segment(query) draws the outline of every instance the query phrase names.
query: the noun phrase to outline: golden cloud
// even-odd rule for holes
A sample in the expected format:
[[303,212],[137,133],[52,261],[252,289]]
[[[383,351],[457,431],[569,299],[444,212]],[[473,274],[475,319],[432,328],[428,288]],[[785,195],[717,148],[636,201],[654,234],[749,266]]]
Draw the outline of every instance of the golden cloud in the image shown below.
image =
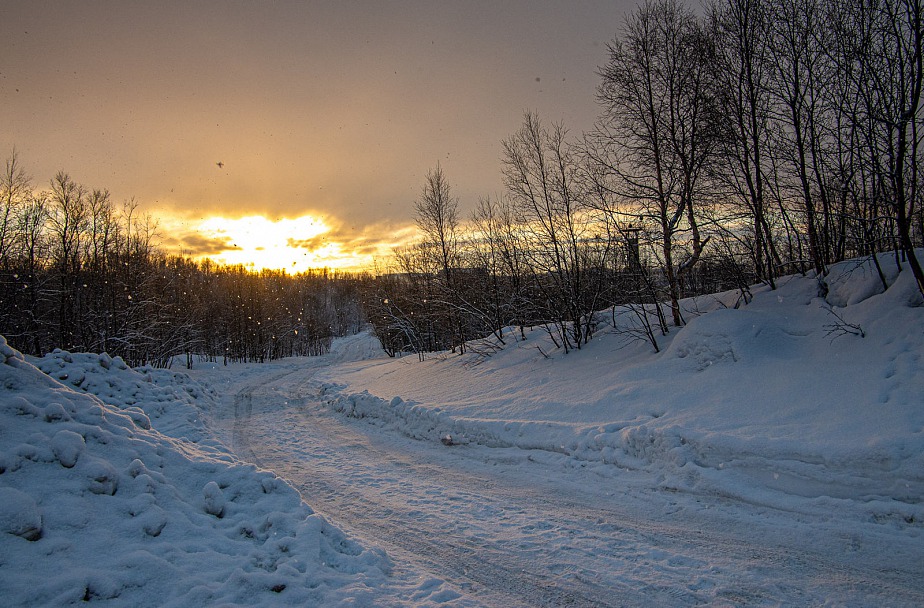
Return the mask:
[[217,255],[227,251],[239,250],[242,248],[232,243],[232,237],[227,235],[209,236],[194,232],[165,238],[163,244],[167,249],[176,251],[194,257]]

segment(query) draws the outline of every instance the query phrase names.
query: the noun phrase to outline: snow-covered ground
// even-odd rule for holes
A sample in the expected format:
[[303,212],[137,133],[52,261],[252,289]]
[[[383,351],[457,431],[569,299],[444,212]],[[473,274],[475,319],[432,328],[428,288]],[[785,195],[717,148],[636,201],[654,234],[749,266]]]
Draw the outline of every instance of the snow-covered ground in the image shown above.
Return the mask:
[[484,359],[475,355],[388,359],[367,333],[337,341],[328,356],[229,366],[200,363],[191,372],[133,369],[108,356],[58,352],[29,361],[2,343],[0,357],[0,596],[4,605],[61,605],[103,599],[114,605],[811,605],[923,605],[924,589],[924,307],[909,275],[882,256],[890,287],[884,293],[869,264],[845,263],[833,267],[825,300],[812,278],[792,277],[774,291],[758,288],[752,303],[734,310],[735,293],[685,302],[688,326],[659,339],[660,354],[625,331],[630,315],[617,314],[617,328],[603,326],[590,345],[564,356],[538,328]]
[[[685,301],[687,327],[666,337],[657,336],[662,353],[624,332],[628,314],[578,352],[560,354],[541,328],[528,331],[526,340],[514,342],[516,332],[508,332],[509,345],[486,360],[440,355],[422,363],[413,358],[359,363],[333,368],[319,375],[332,408],[353,417],[362,417],[420,439],[436,440],[448,435],[457,443],[536,450],[567,455],[571,466],[592,467],[607,476],[626,469],[647,471],[665,488],[726,495],[786,508],[794,505],[863,512],[879,520],[905,522],[919,530],[924,518],[924,311],[910,271],[898,275],[893,259],[883,255],[881,261],[891,285],[885,293],[870,263],[845,262],[831,268],[827,298],[819,298],[815,279],[794,276],[780,281],[779,289],[756,288],[753,302],[735,310],[736,292]],[[864,336],[841,332],[862,330]]]

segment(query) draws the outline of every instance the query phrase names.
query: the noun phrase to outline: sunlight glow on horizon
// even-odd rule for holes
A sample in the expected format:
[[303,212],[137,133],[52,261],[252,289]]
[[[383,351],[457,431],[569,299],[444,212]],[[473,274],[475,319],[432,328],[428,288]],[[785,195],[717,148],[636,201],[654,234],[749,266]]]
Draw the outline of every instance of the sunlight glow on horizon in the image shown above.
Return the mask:
[[160,219],[165,248],[171,252],[199,260],[207,259],[222,265],[241,265],[251,271],[280,270],[293,274],[325,268],[333,270],[354,271],[372,270],[378,260],[390,256],[393,248],[417,237],[414,227],[377,227],[382,230],[377,235],[375,229],[354,234],[341,232],[338,220],[317,214],[308,214],[295,218],[270,219],[262,215],[251,215],[237,218],[210,216],[196,220],[181,219],[170,213],[164,213]]
[[284,218],[273,221],[259,214],[240,218],[210,217],[199,223],[196,230],[206,238],[226,241],[226,250],[204,256],[216,262],[231,265],[241,264],[258,271],[266,269],[283,270],[292,274],[320,267],[333,267],[343,257],[337,244],[325,242],[322,236],[332,230],[320,217],[308,215],[292,219]]

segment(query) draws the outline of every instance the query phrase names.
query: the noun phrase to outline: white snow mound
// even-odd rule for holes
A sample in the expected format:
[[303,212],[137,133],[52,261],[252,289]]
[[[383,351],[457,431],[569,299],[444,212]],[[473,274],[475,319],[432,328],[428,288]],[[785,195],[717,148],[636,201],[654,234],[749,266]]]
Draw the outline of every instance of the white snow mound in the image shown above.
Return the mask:
[[[293,488],[271,473],[235,463],[214,441],[206,446],[165,435],[150,427],[160,419],[179,430],[189,419],[195,388],[161,390],[149,378],[153,372],[135,372],[105,355],[72,355],[59,351],[39,363],[55,377],[45,375],[0,338],[0,537],[0,595],[5,605],[63,605],[92,600],[117,600],[121,605],[146,606],[240,605],[323,605],[332,598],[359,597],[380,585],[391,568],[381,551],[364,549],[311,510]],[[124,410],[62,384],[59,380],[105,394],[106,398],[128,409]],[[172,406],[181,409],[177,417],[169,412]]]

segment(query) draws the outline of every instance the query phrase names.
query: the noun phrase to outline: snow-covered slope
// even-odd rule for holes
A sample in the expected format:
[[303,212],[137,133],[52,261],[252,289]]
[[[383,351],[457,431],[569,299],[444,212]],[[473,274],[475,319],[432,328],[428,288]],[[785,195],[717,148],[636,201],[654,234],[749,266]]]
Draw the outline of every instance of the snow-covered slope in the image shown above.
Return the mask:
[[564,355],[554,347],[540,328],[530,331],[525,341],[512,342],[485,361],[447,355],[420,362],[413,358],[368,361],[331,368],[324,373],[322,389],[333,409],[431,441],[450,436],[453,442],[541,450],[563,460],[565,466],[596,467],[606,475],[621,469],[643,469],[658,475],[664,488],[723,494],[789,508],[811,504],[826,509],[860,505],[861,514],[920,527],[924,518],[924,310],[909,271],[900,273],[890,256],[880,258],[890,286],[885,291],[869,261],[845,262],[830,269],[827,297],[821,299],[815,278],[794,276],[781,281],[778,290],[757,287],[750,305],[728,308],[737,298],[735,293],[686,301],[688,325],[660,339],[661,353],[619,331],[602,331],[583,349]]
[[[3,605],[67,605],[89,600],[114,600],[125,606],[280,605],[320,605],[341,603],[363,596],[382,582],[391,564],[380,551],[365,549],[314,513],[295,490],[274,475],[237,462],[199,425],[197,408],[209,402],[201,387],[181,374],[150,370],[135,371],[105,355],[73,355],[59,351],[37,362],[53,377],[44,374],[0,338],[0,597]],[[160,424],[175,437],[156,431]]]

